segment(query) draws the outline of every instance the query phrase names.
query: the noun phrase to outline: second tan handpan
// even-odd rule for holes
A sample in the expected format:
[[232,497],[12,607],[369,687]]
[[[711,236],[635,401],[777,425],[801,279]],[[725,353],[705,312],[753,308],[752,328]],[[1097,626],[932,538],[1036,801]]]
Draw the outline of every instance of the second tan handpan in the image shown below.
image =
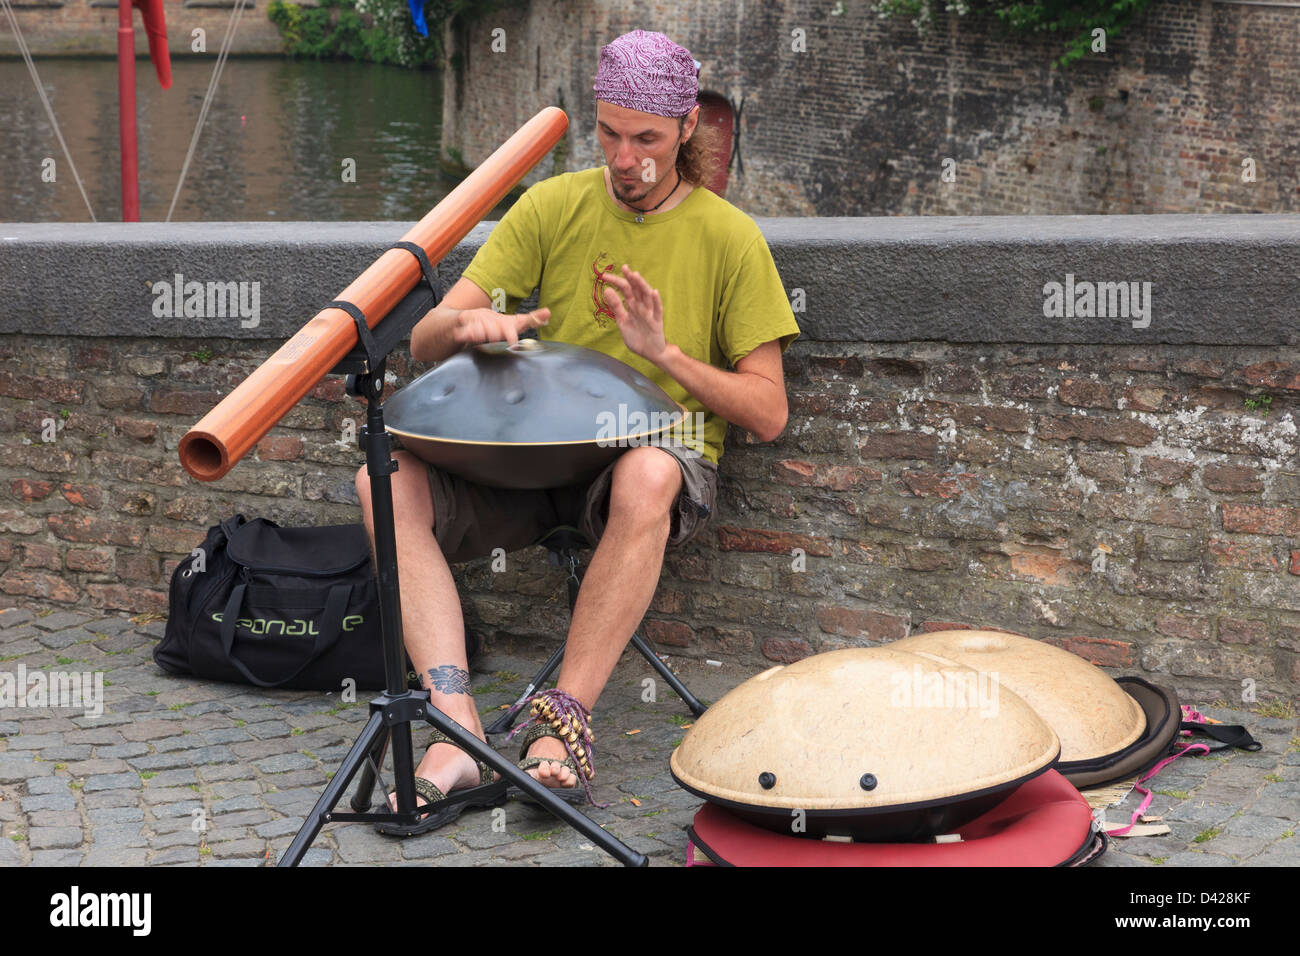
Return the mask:
[[1123,750],[1139,738],[1147,727],[1142,706],[1105,672],[1071,652],[1025,636],[986,630],[947,630],[912,635],[887,645],[892,648],[966,665],[990,676],[1025,700],[1053,728],[1061,742],[1061,763],[1091,761]]

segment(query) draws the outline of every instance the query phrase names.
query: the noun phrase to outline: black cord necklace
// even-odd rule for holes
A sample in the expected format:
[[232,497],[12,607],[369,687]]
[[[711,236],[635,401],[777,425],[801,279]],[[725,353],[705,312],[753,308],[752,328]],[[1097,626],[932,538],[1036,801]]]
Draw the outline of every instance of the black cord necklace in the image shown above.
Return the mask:
[[644,223],[644,214],[654,212],[667,201],[680,185],[681,181],[680,173],[673,169],[677,175],[677,181],[672,190],[654,206],[649,209],[643,210],[639,209],[620,199],[623,204],[629,208],[637,212],[635,222],[640,223]]

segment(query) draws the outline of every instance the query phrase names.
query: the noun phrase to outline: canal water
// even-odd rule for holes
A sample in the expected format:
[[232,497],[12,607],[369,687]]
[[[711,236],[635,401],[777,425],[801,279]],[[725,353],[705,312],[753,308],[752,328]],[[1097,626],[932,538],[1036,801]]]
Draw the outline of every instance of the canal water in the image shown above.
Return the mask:
[[[418,220],[456,184],[440,174],[442,93],[440,73],[352,62],[323,62],[274,58],[228,59],[172,217],[173,221]],[[51,222],[89,221],[90,217],[23,60],[0,60],[0,221]],[[97,219],[121,220],[116,63],[113,59],[49,58],[35,64]],[[162,91],[148,59],[137,59],[141,221],[163,221],[167,215],[212,72],[212,59],[173,59],[173,87]],[[54,182],[43,181],[47,158],[54,159]],[[355,181],[345,181],[345,160],[355,165]]]

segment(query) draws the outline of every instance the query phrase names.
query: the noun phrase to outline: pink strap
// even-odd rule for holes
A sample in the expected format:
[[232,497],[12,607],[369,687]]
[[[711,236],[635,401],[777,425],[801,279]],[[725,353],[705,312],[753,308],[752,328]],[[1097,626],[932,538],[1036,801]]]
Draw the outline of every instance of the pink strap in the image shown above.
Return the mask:
[[[1182,717],[1183,722],[1207,723],[1207,719],[1204,714],[1195,709],[1189,705],[1181,705]],[[1180,735],[1187,736],[1192,736],[1192,730],[1180,730]]]
[[1135,782],[1135,789],[1139,791],[1145,795],[1140,805],[1133,814],[1127,826],[1107,831],[1111,835],[1122,835],[1130,831],[1150,805],[1153,799],[1153,792],[1141,785],[1151,779],[1164,767],[1173,761],[1191,752],[1198,752],[1202,754],[1207,754],[1211,751],[1207,745],[1198,743],[1186,745],[1176,753],[1161,760]]

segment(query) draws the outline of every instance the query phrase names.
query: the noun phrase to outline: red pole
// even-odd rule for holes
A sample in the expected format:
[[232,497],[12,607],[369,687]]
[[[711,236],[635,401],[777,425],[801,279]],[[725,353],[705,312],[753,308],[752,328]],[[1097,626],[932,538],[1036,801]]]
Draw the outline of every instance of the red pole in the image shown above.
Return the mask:
[[133,20],[133,8],[131,0],[118,0],[119,15],[118,44],[119,115],[121,168],[122,222],[139,222],[139,198],[136,115],[135,54]]

